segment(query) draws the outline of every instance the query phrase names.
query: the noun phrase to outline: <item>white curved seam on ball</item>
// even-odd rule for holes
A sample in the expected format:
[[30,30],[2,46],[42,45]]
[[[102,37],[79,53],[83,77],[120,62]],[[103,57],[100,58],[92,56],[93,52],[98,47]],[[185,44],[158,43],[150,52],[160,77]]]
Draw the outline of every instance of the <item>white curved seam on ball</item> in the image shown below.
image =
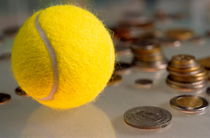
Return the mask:
[[50,92],[47,97],[41,98],[38,100],[49,100],[53,99],[53,97],[58,88],[58,70],[57,65],[56,54],[53,47],[52,46],[45,33],[41,27],[39,23],[39,15],[37,15],[35,21],[35,25],[38,32],[45,45],[51,60],[53,72],[53,78],[54,76],[53,83],[53,84]]

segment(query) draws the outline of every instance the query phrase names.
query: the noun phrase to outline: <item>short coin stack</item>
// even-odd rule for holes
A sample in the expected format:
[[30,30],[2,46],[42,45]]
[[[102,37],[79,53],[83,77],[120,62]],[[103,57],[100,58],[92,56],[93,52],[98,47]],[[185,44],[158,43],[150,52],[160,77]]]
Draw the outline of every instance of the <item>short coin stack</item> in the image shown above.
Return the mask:
[[173,56],[171,60],[168,65],[167,69],[169,73],[169,74],[166,81],[169,86],[179,89],[183,91],[194,91],[205,88],[207,83],[207,71],[205,70],[199,65],[194,56],[182,54],[174,56]]
[[134,55],[134,58],[133,63],[138,67],[144,70],[149,71],[156,71],[162,69],[164,69],[166,66],[166,60],[161,50],[161,48],[157,43],[150,41],[136,41],[138,42],[134,42],[134,43],[131,47],[131,49]]

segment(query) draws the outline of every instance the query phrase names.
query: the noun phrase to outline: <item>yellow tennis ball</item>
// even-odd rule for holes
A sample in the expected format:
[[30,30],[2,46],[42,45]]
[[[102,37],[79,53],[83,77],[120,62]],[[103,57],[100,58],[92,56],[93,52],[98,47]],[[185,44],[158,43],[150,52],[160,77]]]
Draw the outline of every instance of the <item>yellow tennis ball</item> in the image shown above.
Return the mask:
[[74,108],[94,100],[99,93],[103,90],[111,76],[114,67],[115,57],[113,43],[108,31],[107,31],[102,22],[89,12],[76,6],[68,5],[61,5],[59,6],[53,6],[37,12],[30,17],[26,21],[20,29],[15,39],[12,51],[12,67],[15,78],[22,89],[30,96],[42,104],[52,108],[63,109]]

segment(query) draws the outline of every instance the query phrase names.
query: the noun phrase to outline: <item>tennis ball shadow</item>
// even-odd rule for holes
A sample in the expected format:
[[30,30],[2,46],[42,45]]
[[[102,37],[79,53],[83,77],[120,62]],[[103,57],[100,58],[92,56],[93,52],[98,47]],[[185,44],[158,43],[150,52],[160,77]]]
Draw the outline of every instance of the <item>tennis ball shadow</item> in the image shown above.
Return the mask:
[[68,137],[77,138],[116,138],[115,133],[110,120],[107,117],[104,112],[92,104],[87,104],[89,105],[81,106],[81,107],[69,110],[62,111],[58,110],[53,110],[45,107],[41,107],[35,110],[28,119],[24,129],[23,130],[21,134],[21,137],[31,137],[29,138],[37,137],[46,138],[44,137],[59,138],[64,138]]

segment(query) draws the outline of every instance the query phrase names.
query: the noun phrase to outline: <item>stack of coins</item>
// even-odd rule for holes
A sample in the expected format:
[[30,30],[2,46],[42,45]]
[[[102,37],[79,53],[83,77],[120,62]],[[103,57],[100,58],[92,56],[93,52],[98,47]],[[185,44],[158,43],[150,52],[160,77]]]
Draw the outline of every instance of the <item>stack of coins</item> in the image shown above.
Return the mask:
[[148,71],[156,71],[162,69],[164,69],[166,66],[166,60],[161,50],[161,48],[156,42],[152,41],[137,41],[136,43],[135,41],[131,47],[132,53],[133,51],[134,57],[133,64],[140,68],[145,70]]
[[174,56],[173,56],[171,60],[168,65],[167,69],[169,73],[169,74],[166,81],[169,86],[179,89],[183,91],[194,91],[196,90],[205,88],[207,83],[207,71],[200,66],[196,60],[194,56],[182,54]]

